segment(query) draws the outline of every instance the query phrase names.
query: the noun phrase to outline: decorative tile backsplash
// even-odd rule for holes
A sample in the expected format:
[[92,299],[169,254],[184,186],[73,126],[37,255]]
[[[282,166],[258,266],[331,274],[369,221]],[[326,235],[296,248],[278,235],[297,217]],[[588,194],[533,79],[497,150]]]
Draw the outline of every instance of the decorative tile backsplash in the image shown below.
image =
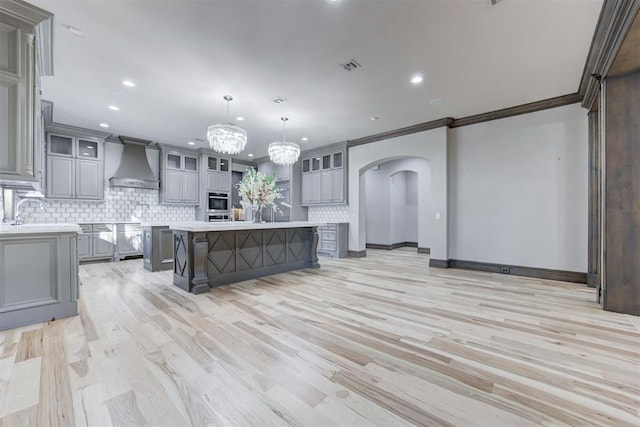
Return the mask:
[[349,222],[349,205],[322,205],[320,206],[309,206],[308,211],[308,221],[321,222],[334,223]]
[[[87,222],[116,222],[159,221],[169,220],[176,221],[188,221],[195,220],[195,207],[175,205],[159,205],[158,190],[127,188],[114,188],[106,187],[104,195],[104,202],[68,201],[54,201],[44,200],[45,210],[41,210],[36,202],[25,204],[23,219],[25,223],[63,223],[68,222],[72,223]],[[2,202],[0,193],[0,207]]]

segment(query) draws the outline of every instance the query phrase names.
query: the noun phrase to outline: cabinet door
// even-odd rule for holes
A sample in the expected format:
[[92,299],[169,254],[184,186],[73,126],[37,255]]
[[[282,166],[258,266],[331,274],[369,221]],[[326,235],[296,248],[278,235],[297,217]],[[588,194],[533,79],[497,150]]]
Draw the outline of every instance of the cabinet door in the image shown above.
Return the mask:
[[229,172],[230,170],[230,159],[223,158],[219,158],[219,171],[222,172]]
[[83,260],[91,257],[91,242],[90,235],[78,235],[77,244],[78,254],[79,260]]
[[314,173],[310,174],[311,178],[311,198],[310,203],[321,203],[321,173]]
[[164,201],[168,203],[178,203],[182,201],[182,193],[183,189],[182,178],[183,173],[179,171],[167,170],[165,174],[164,191]]
[[275,167],[276,179],[278,181],[287,181],[290,179],[290,175],[291,165],[276,165]]
[[51,198],[73,198],[75,193],[74,166],[75,159],[65,157],[49,156],[47,160],[47,196]]
[[331,154],[327,154],[322,156],[322,170],[327,170],[332,168],[332,164],[331,160],[332,156]]
[[226,173],[218,173],[217,182],[217,189],[228,191],[231,187],[231,178],[230,174]]
[[329,202],[333,201],[333,193],[332,195],[333,187],[333,171],[321,172],[321,200],[324,204],[324,202]]
[[166,169],[181,170],[182,168],[182,156],[178,154],[175,154],[167,153],[166,158]]
[[131,230],[129,231],[119,231],[117,234],[117,253],[120,255],[137,255],[142,253],[142,231],[135,231]]
[[19,121],[18,110],[19,101],[18,100],[18,83],[15,82],[3,81],[0,75],[0,172],[15,173],[19,171],[18,158],[18,129],[16,125]]
[[331,172],[332,176],[332,202],[345,202],[345,196],[344,187],[345,189],[344,180],[344,169],[336,169]]
[[99,162],[79,159],[76,162],[76,197],[84,199],[101,199],[103,196],[103,183],[101,171],[101,163]]
[[343,156],[344,158],[343,152],[338,152],[333,154],[333,163],[332,167],[335,168],[342,168],[343,166]]
[[258,164],[258,171],[264,174],[265,175],[269,175],[273,173],[273,167],[274,165],[270,162],[263,162]]
[[186,171],[197,172],[198,168],[197,169],[198,160],[197,158],[189,156],[184,156],[183,161],[184,159],[184,170]]
[[78,139],[77,150],[77,158],[84,158],[97,160],[99,157],[99,144],[95,141],[80,139]]
[[311,203],[312,193],[312,176],[313,175],[309,174],[302,175],[301,188],[301,200],[303,205]]
[[92,245],[93,257],[98,258],[103,258],[112,257],[114,253],[113,233],[110,231],[102,231],[100,232],[92,233]]
[[184,173],[182,179],[183,188],[182,189],[182,202],[189,203],[198,204],[199,199],[198,194],[198,174],[188,173]]
[[207,183],[206,188],[209,189],[217,189],[218,187],[218,173],[216,172],[208,172],[207,175]]
[[310,172],[310,159],[304,159],[302,162],[302,173],[306,173]]
[[74,142],[73,137],[58,135],[49,134],[49,138],[48,153],[53,154],[64,156],[72,157],[74,154],[73,146],[74,148]]

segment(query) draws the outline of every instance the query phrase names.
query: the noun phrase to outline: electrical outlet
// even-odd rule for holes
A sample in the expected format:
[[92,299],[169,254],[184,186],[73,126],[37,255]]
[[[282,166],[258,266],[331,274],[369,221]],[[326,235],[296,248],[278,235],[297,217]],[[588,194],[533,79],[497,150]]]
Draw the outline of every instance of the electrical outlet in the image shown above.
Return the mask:
[[500,272],[504,274],[509,274],[510,272],[510,268],[506,266],[502,266],[501,268],[500,266]]

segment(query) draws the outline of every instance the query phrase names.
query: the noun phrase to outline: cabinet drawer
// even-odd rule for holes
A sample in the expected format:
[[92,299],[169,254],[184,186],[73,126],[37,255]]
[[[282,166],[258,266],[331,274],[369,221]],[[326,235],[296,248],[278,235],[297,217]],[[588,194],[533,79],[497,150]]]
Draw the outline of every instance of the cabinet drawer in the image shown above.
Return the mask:
[[337,228],[337,224],[326,224],[321,227],[322,230],[336,230]]
[[112,232],[113,228],[113,224],[93,224],[93,232]]
[[116,225],[118,233],[119,232],[136,233],[141,233],[142,231],[142,226],[139,224],[118,224]]
[[92,225],[90,224],[79,224],[83,234],[91,233],[92,231]]
[[324,230],[323,230],[321,234],[321,238],[323,242],[326,241],[330,241],[335,242],[336,240],[336,231]]
[[323,240],[321,244],[321,248],[319,248],[323,251],[335,252],[336,248],[336,242],[334,241],[327,241]]

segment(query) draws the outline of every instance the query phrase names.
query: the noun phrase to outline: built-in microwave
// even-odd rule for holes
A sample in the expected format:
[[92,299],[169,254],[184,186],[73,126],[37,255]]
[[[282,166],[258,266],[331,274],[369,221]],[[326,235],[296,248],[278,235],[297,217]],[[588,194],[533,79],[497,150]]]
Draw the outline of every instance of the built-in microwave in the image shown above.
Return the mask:
[[208,195],[208,212],[229,212],[229,193],[209,192]]

